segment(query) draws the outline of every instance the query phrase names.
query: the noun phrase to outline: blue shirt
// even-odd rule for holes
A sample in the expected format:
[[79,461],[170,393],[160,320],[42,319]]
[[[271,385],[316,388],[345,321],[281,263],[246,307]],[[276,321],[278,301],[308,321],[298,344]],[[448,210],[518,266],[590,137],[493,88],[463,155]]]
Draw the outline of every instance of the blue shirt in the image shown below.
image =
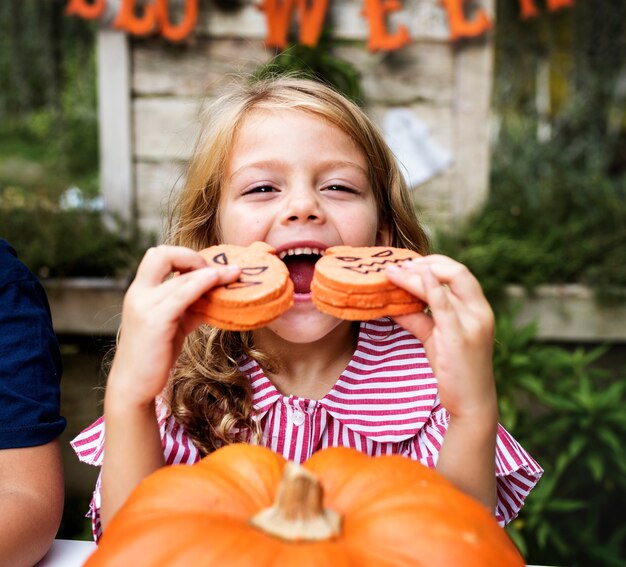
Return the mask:
[[36,446],[45,444],[57,438],[65,429],[66,421],[60,414],[60,383],[62,372],[62,364],[58,342],[54,332],[46,293],[39,281],[17,257],[14,249],[4,240],[0,239],[0,449]]

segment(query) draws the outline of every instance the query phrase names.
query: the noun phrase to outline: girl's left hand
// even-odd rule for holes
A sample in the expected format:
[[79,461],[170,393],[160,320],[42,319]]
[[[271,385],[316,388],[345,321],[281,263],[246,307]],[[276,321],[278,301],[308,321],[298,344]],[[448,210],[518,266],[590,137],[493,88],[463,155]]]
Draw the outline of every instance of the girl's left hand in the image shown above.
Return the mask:
[[441,403],[451,415],[460,418],[474,418],[493,414],[497,409],[492,357],[495,325],[493,312],[475,276],[462,264],[442,255],[431,255],[409,261],[399,266],[391,266],[386,270],[389,280],[421,299],[429,306],[430,314],[420,313],[394,317],[398,324],[416,336],[423,344],[438,382]]

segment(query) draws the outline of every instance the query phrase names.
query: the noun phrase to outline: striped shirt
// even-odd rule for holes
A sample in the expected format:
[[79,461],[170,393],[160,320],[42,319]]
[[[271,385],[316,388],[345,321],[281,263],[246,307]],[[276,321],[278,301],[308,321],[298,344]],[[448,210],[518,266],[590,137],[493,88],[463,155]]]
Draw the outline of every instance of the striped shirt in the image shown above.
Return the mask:
[[[361,323],[357,347],[351,360],[333,387],[322,399],[314,400],[280,394],[255,360],[249,359],[242,361],[240,368],[251,380],[254,405],[262,434],[260,443],[290,460],[302,463],[318,450],[333,446],[342,446],[354,448],[371,456],[391,454],[400,454],[434,468],[449,421],[449,414],[439,402],[436,380],[421,343],[412,335],[386,318]],[[499,425],[496,450],[497,502],[495,516],[502,526],[518,514],[525,498],[540,478],[543,470],[503,427]],[[182,427],[169,414],[167,404],[158,398],[156,407],[166,464],[193,464],[202,457]],[[101,418],[72,440],[72,445],[81,461],[98,466],[103,462],[105,420]],[[97,482],[89,512],[96,541],[100,535],[100,477]]]

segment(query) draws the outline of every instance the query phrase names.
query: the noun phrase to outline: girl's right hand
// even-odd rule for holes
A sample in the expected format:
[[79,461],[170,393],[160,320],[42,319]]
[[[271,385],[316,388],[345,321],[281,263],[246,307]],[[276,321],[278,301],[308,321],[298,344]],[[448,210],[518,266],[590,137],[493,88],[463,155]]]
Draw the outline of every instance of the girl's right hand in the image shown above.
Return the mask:
[[[148,250],[140,264],[135,278],[126,293],[123,303],[121,333],[107,385],[107,397],[112,396],[126,405],[140,406],[154,403],[155,398],[165,387],[169,374],[181,351],[185,337],[203,322],[202,316],[187,309],[205,293],[215,286],[235,281],[241,272],[237,266],[230,266],[219,269],[208,267],[203,257],[196,251],[183,247],[162,245]],[[168,278],[173,272],[179,272],[176,277]]]

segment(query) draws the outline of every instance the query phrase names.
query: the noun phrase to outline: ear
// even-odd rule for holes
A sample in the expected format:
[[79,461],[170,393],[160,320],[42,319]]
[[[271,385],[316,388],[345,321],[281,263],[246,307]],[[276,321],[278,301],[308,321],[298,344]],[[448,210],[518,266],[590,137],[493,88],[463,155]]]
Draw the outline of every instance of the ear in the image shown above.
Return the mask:
[[387,225],[381,225],[377,231],[376,240],[376,246],[392,246],[392,238],[391,231]]

